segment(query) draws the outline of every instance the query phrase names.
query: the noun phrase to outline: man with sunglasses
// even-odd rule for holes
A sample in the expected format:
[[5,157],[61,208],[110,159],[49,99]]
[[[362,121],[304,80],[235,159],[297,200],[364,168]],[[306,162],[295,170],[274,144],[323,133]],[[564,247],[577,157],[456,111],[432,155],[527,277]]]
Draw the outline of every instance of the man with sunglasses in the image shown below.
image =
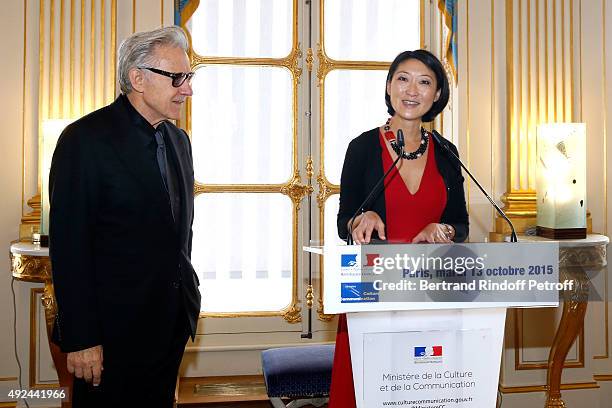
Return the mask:
[[188,336],[194,338],[200,309],[199,282],[190,260],[192,236],[194,175],[190,142],[186,133],[169,121],[179,119],[182,106],[192,93],[191,80],[193,76],[187,54],[188,44],[185,33],[178,27],[167,27],[148,32],[136,33],[127,38],[119,47],[118,72],[121,94],[113,103],[82,118],[67,127],[60,137],[53,158],[50,175],[50,251],[53,278],[58,310],[52,338],[67,355],[68,368],[75,376],[72,399],[74,407],[119,407],[128,406],[169,407],[173,405],[177,374]]

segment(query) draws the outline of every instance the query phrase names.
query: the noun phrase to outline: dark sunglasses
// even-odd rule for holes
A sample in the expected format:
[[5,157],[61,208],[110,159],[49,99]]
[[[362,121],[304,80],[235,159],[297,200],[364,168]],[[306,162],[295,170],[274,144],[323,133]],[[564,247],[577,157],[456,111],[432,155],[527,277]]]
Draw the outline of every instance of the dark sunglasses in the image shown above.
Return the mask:
[[161,75],[168,77],[172,79],[172,86],[178,88],[186,81],[190,83],[195,73],[194,72],[182,73],[184,72],[175,73],[169,72],[155,68],[149,67],[137,67],[140,69],[145,69],[155,73]]

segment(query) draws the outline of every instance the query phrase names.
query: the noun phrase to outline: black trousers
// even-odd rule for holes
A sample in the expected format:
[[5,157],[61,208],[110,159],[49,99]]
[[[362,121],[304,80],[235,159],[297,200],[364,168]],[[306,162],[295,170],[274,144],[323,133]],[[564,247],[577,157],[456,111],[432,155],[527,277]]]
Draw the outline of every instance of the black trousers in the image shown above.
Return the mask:
[[[146,342],[147,334],[143,334],[142,346],[137,344],[103,345],[103,351],[104,369],[102,373],[101,384],[95,387],[81,379],[75,378],[72,399],[74,408],[115,408],[126,407],[169,408],[173,406],[175,389],[178,371],[186,343],[189,336],[189,326],[183,308],[181,308],[175,324],[173,340],[161,345],[157,341]],[[154,328],[148,336],[155,337]]]

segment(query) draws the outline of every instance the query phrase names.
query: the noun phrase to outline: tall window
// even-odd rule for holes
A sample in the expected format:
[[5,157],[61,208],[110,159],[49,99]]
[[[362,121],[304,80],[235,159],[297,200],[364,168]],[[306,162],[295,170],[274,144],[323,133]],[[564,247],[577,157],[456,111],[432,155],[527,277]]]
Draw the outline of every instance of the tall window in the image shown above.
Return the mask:
[[286,0],[206,0],[201,2],[191,21],[192,44],[196,72],[191,110],[195,178],[197,183],[195,211],[193,262],[202,279],[204,294],[202,312],[240,312],[279,311],[291,304],[295,278],[294,251],[294,203],[280,191],[294,176],[294,158],[296,134],[294,100],[295,91],[293,73],[283,66],[283,59],[291,55],[297,36],[294,27],[294,3]]
[[202,283],[203,295],[202,312],[209,313],[279,314],[289,321],[297,321],[305,300],[300,285],[309,265],[301,259],[302,246],[310,244],[308,240],[337,239],[335,220],[338,203],[337,196],[341,167],[348,142],[362,132],[380,125],[387,117],[383,94],[387,67],[398,52],[421,47],[423,12],[423,0],[315,0],[308,2],[293,0],[202,0],[188,26],[191,36],[195,75],[189,122],[192,137],[197,195],[192,259]]

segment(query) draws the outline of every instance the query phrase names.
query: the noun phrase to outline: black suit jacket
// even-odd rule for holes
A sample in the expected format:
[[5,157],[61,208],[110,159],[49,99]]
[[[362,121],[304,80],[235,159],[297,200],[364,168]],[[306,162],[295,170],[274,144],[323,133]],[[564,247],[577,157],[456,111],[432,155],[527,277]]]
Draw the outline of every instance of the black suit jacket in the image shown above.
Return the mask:
[[[337,218],[337,227],[340,238],[346,239],[348,234],[347,223],[387,169],[383,169],[382,156],[382,151],[379,140],[379,128],[375,128],[362,134],[351,141],[347,149],[341,177],[339,212]],[[440,222],[452,225],[455,230],[454,242],[462,242],[467,238],[469,231],[469,223],[463,186],[464,179],[461,173],[460,165],[443,150],[433,138],[435,147],[434,156],[438,170],[444,181],[447,191],[447,203],[442,215]],[[371,201],[370,205],[366,210],[376,211],[386,225],[386,210],[384,189],[380,188]],[[446,139],[441,139],[452,151],[458,154],[456,147]],[[378,238],[375,230],[373,238]]]
[[147,339],[137,344],[146,344],[152,350],[172,342],[177,321],[185,315],[193,339],[200,309],[199,282],[190,260],[192,234],[194,177],[190,142],[186,133],[169,122],[165,123],[169,140],[168,153],[174,155],[181,194],[181,219],[174,223],[168,195],[164,188],[155,157],[155,147],[143,142],[142,136],[153,129],[136,111],[122,94],[115,102],[80,119],[67,127],[59,139],[53,158],[50,174],[50,253],[54,285],[58,308],[53,338],[65,353],[101,344],[108,348],[124,346],[148,333]]

